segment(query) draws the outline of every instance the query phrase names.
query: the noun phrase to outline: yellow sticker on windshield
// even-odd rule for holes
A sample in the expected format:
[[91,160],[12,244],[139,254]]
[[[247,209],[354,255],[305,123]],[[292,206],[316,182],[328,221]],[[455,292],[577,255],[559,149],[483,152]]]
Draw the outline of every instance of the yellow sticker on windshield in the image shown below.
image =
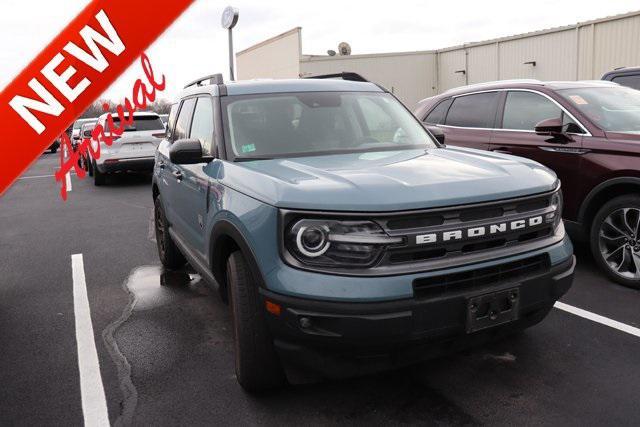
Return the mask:
[[569,97],[575,104],[580,105],[587,105],[588,103],[585,99],[578,95],[570,95]]

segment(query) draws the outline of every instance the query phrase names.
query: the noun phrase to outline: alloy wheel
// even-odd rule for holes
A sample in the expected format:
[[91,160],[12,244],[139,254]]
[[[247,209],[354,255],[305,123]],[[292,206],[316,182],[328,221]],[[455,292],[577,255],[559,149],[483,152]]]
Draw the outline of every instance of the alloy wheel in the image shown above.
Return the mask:
[[628,279],[640,279],[640,209],[636,208],[622,208],[614,211],[608,215],[600,225],[599,236],[599,247],[601,255],[605,262],[614,273]]

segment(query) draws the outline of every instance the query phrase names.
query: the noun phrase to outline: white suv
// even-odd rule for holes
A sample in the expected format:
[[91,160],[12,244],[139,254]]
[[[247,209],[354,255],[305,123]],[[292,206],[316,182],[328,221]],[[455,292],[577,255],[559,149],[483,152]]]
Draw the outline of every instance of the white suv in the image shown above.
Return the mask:
[[[127,126],[120,137],[113,135],[114,139],[113,143],[110,147],[102,142],[100,146],[100,157],[94,160],[90,155],[89,172],[93,177],[95,186],[105,185],[107,174],[118,172],[139,171],[153,171],[155,151],[165,133],[165,128],[159,116],[152,112],[137,112],[133,114],[134,121],[132,125]],[[98,124],[102,125],[107,135],[111,131],[106,123],[106,113],[98,118]],[[119,118],[112,114],[115,125],[119,127]],[[95,151],[97,141],[92,139],[92,144]]]

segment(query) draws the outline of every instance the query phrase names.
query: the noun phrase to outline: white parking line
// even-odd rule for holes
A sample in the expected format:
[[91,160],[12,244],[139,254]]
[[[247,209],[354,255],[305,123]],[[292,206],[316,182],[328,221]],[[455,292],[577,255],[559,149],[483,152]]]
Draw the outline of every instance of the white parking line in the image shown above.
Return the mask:
[[71,176],[70,173],[68,173],[65,175],[66,183],[66,188],[67,192],[71,192],[72,190]]
[[45,175],[27,176],[18,178],[18,180],[28,179],[45,178],[53,177],[56,175],[52,174],[50,175]]
[[[66,185],[66,190],[67,192],[71,192],[72,190],[72,185],[71,181],[70,172],[69,172],[65,175]],[[64,150],[65,158],[68,158],[68,151],[66,147],[66,145]]]
[[[49,175],[44,175],[26,176],[18,178],[18,180],[29,179],[48,178],[55,177],[55,175],[53,174],[47,174]],[[76,175],[72,173],[70,173],[73,175]]]
[[640,338],[640,329],[617,321],[579,308],[557,301],[554,306],[559,309],[595,322],[618,330]]
[[82,254],[74,254],[71,258],[72,262],[74,311],[75,317],[75,328],[77,345],[81,398],[85,426],[109,426],[108,413],[95,342],[86,285]]

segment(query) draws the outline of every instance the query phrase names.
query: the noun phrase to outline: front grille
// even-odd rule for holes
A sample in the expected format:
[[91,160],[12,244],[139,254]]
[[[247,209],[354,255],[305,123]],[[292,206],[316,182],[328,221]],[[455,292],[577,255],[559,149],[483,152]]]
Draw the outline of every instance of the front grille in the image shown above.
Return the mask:
[[491,267],[487,267],[460,273],[435,276],[417,279],[413,283],[414,297],[423,298],[440,296],[449,293],[479,288],[489,285],[502,283],[515,282],[528,278],[547,271],[549,267],[549,260],[547,254],[506,263]]
[[[554,229],[558,222],[556,206],[552,204],[555,190],[547,193],[491,202],[409,211],[385,212],[316,212],[281,210],[279,227],[285,231],[298,218],[317,219],[329,218],[338,221],[362,221],[375,222],[393,240],[378,251],[371,264],[361,268],[336,267],[332,268],[316,267],[304,264],[291,255],[284,242],[281,247],[282,255],[287,263],[298,268],[350,276],[390,276],[418,272],[436,271],[462,265],[472,265],[498,258],[503,258],[542,248],[561,240],[564,234],[562,228]],[[346,256],[358,255],[349,244],[339,244]]]
[[[466,234],[470,228],[487,228],[493,225],[545,215],[551,211],[551,201],[552,193],[484,204],[420,212],[415,212],[378,218],[376,220],[390,236],[399,236],[404,238],[404,244],[388,247],[377,266],[402,265],[440,259],[449,259],[522,244],[551,236],[553,232],[553,224],[545,221],[535,226],[503,232],[488,233],[479,236],[458,238],[445,241],[443,233],[453,230],[461,230]],[[431,243],[419,243],[417,237],[439,232],[444,239]]]

